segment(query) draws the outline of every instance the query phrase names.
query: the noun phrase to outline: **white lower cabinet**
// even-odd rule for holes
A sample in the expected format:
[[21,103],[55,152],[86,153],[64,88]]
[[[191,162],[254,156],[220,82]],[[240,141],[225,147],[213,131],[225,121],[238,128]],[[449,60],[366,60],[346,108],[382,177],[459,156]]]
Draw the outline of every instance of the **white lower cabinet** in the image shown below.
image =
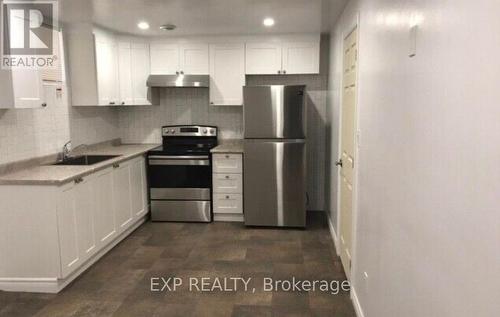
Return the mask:
[[98,248],[100,248],[112,241],[117,234],[114,212],[114,194],[110,190],[113,186],[113,168],[107,168],[96,173],[93,183],[93,193],[95,201],[94,212],[95,235]]
[[79,252],[79,258],[83,261],[85,261],[91,257],[96,251],[96,240],[94,228],[94,212],[95,202],[92,187],[95,180],[93,176],[86,178],[82,178],[80,182],[74,188],[75,195],[74,196],[74,200],[76,213],[77,233],[78,248]]
[[242,165],[243,163],[242,154],[236,153],[218,153],[213,155],[213,209],[215,221],[243,221],[243,182]]
[[[0,185],[0,228],[5,234],[8,243],[0,242],[0,254],[10,261],[0,261],[0,290],[39,292],[58,292],[78,275],[75,274],[95,262],[108,248],[124,238],[126,234],[141,223],[148,211],[147,198],[145,157],[141,156],[114,165],[89,175],[83,176],[61,186],[45,185]],[[10,221],[15,229],[7,230]],[[19,197],[30,197],[20,201]]]
[[242,194],[214,194],[214,213],[231,214],[243,214],[242,201]]
[[131,196],[130,169],[128,163],[121,163],[114,166],[115,171],[113,173],[113,191],[114,211],[118,233],[123,232],[127,227],[133,218],[131,204]]
[[64,278],[70,274],[82,261],[80,257],[81,252],[79,251],[77,213],[75,203],[75,193],[74,189],[75,185],[72,183],[62,187],[57,202],[57,217],[58,225],[61,268],[60,278]]
[[145,160],[141,157],[130,162],[130,172],[131,194],[131,204],[132,212],[133,216],[137,218],[142,216],[146,214],[148,210],[147,193],[147,182],[145,164]]

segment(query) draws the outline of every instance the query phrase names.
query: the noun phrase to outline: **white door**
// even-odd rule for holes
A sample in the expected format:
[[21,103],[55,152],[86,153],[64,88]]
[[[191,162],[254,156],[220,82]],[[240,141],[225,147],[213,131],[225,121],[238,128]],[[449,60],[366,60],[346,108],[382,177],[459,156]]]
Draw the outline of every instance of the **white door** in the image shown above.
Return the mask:
[[115,218],[116,222],[116,226],[118,233],[123,232],[132,222],[131,192],[130,181],[130,169],[128,163],[122,163],[115,165],[113,173],[113,202]]
[[344,43],[343,94],[342,101],[341,138],[340,183],[340,247],[341,253],[340,255],[347,277],[350,277],[352,250],[352,236],[353,232],[352,228],[353,210],[354,175],[355,153],[356,118],[357,66],[357,29],[356,29],[345,38]]
[[44,92],[42,76],[42,72],[35,70],[11,69],[13,95],[14,97],[14,108],[29,108],[46,107]]
[[246,55],[245,59],[246,63],[246,74],[281,74],[282,68],[282,47],[281,43],[246,43]]
[[113,202],[113,191],[111,190],[113,187],[113,168],[108,168],[97,173],[93,182],[93,194],[95,202],[94,224],[96,241],[100,248],[106,245],[113,240],[117,233],[116,229]]
[[119,76],[120,96],[119,103],[122,105],[132,105],[134,101],[133,99],[132,82],[132,74],[131,47],[130,43],[126,42],[120,42],[118,45],[118,64]]
[[77,214],[75,204],[75,200],[74,183],[69,183],[60,189],[57,205],[57,214],[59,241],[61,264],[61,278],[64,278],[74,271],[81,262],[78,239]]
[[117,105],[119,98],[119,89],[118,70],[117,45],[113,42],[101,39],[96,39],[96,57],[97,79],[99,105]]
[[319,48],[319,41],[309,42],[287,42],[283,43],[282,60],[283,64],[282,73],[287,74],[315,74],[319,73],[319,57],[320,53]]
[[199,75],[209,75],[209,50],[207,44],[181,44],[179,51],[179,68],[180,72],[184,74]]
[[151,104],[148,98],[148,88],[146,84],[148,77],[150,74],[150,59],[149,46],[146,44],[132,43],[131,48],[131,60],[132,62],[131,66],[132,78],[133,100],[133,105],[149,105]]
[[145,160],[141,157],[130,162],[130,173],[131,195],[131,202],[132,212],[134,217],[139,218],[144,215],[147,211],[146,173],[145,168]]
[[210,46],[210,85],[209,92],[211,105],[232,106],[241,106],[243,103],[243,87],[245,84],[245,53],[244,44],[214,44]]
[[77,218],[77,234],[79,247],[78,248],[80,255],[79,257],[84,261],[91,257],[96,251],[96,244],[94,228],[94,200],[92,187],[94,185],[90,176],[81,179],[79,183],[74,188],[75,207]]
[[176,74],[179,70],[179,49],[178,45],[172,44],[151,44],[150,49],[150,54],[151,74]]

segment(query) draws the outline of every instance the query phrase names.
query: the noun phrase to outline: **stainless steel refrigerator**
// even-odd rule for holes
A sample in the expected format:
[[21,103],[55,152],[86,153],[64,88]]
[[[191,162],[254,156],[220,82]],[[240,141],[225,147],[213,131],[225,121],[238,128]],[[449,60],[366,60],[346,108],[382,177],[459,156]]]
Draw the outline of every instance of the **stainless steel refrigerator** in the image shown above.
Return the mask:
[[306,226],[306,121],[305,86],[301,85],[286,86],[282,85],[273,85],[269,86],[245,86],[243,90],[244,100],[244,208],[245,225],[252,226],[301,227]]

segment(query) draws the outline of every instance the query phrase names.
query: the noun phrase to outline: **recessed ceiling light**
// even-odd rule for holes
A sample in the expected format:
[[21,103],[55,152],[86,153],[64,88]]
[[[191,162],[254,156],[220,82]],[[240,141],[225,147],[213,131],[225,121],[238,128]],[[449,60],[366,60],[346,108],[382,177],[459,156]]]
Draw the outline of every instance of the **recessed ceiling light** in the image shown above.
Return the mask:
[[164,24],[166,25],[161,25],[160,28],[162,30],[166,30],[171,31],[176,29],[176,25],[172,24]]
[[274,19],[269,17],[263,20],[263,24],[264,26],[269,27],[273,26],[275,23]]
[[146,30],[150,28],[148,27],[150,27],[148,23],[144,21],[140,22],[137,25],[138,28],[142,30]]

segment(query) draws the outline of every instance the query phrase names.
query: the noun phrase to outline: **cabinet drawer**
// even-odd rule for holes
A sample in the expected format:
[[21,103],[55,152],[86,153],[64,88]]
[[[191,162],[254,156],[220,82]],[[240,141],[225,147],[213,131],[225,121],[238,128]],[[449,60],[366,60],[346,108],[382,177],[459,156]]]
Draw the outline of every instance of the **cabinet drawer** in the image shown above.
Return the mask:
[[213,169],[214,173],[242,173],[242,154],[213,154]]
[[231,193],[242,194],[242,174],[213,174],[213,191],[216,193]]
[[214,213],[235,214],[243,214],[242,195],[240,194],[214,194],[213,207],[214,205]]

